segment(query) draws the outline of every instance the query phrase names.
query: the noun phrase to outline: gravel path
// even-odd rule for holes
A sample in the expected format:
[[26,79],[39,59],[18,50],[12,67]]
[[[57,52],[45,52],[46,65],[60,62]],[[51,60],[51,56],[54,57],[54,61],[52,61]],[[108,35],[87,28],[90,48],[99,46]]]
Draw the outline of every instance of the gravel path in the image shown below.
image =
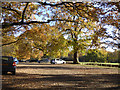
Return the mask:
[[16,90],[20,89],[22,90],[37,89],[41,90],[45,89],[50,90],[76,90],[93,88],[93,89],[97,88],[112,89],[119,89],[119,86],[118,88],[120,74],[118,74],[118,69],[116,68],[110,68],[104,67],[106,68],[100,67],[86,66],[75,64],[69,64],[55,65],[47,64],[29,63],[22,63],[17,65],[16,74],[17,75],[12,75],[10,74],[6,75],[2,75],[2,83],[3,89],[1,90]]

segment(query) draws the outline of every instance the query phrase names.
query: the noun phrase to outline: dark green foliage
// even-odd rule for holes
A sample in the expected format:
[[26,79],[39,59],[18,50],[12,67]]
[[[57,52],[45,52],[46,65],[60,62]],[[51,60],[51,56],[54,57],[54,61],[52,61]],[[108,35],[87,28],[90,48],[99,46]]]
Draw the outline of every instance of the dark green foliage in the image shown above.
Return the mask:
[[119,51],[115,51],[113,52],[108,52],[107,55],[107,61],[114,63],[118,62],[117,63],[119,62]]
[[106,58],[105,54],[104,56],[100,51],[94,50],[92,50],[86,53],[88,54],[84,56],[85,61],[90,62],[105,62]]
[[86,55],[85,55],[79,58],[81,59],[78,59],[82,62],[106,62],[117,63],[119,58],[118,57],[118,51],[110,52],[105,52],[101,50],[97,50],[93,49],[95,50],[89,50]]

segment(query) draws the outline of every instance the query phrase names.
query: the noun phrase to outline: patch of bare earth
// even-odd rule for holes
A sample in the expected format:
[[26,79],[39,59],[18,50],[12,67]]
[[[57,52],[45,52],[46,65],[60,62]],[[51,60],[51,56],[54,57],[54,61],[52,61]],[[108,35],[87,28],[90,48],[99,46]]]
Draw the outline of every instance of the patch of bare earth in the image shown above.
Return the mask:
[[25,90],[32,89],[46,89],[51,90],[49,89],[56,90],[60,89],[65,90],[74,90],[86,88],[94,88],[115,89],[119,89],[118,83],[119,85],[119,80],[120,74],[118,74],[118,69],[116,68],[103,68],[91,66],[85,66],[77,64],[66,64],[58,65],[46,64],[28,63],[24,63],[22,64],[18,64],[17,66],[16,75],[9,75],[11,74],[6,75],[2,75],[2,82],[3,90],[14,89],[20,89],[22,90],[27,89]]

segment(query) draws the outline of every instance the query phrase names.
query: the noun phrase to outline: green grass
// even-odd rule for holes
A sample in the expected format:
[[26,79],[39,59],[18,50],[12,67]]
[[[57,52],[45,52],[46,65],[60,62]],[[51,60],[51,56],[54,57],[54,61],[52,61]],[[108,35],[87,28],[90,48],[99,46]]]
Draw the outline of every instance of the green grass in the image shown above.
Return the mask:
[[[93,62],[81,62],[78,64],[83,65],[87,66],[85,65],[90,66],[94,66],[101,67],[105,67],[108,68],[106,67],[111,68],[116,68],[120,69],[120,68],[117,67],[120,65],[119,63],[105,63]],[[72,63],[72,62],[71,61],[71,63]],[[69,64],[70,64],[70,63],[69,62]]]
[[119,63],[97,63],[100,64],[104,64],[115,65],[119,65]]
[[84,66],[92,67],[101,68],[108,68],[120,70],[120,68],[116,67],[110,67],[106,66],[108,67],[104,66],[94,65],[81,65]]
[[104,64],[115,65],[119,65],[119,63],[105,63],[93,62],[80,62],[80,64]]
[[120,64],[118,63],[104,63],[92,62],[80,62],[81,65],[90,65],[94,66],[107,67],[113,67],[118,68],[118,67]]
[[[76,65],[74,66],[78,65],[86,67],[90,67],[103,68],[108,68],[120,70],[120,68],[116,67],[103,66],[97,65],[92,65],[80,64],[73,64],[71,65]],[[86,63],[86,62],[85,61],[85,63]]]

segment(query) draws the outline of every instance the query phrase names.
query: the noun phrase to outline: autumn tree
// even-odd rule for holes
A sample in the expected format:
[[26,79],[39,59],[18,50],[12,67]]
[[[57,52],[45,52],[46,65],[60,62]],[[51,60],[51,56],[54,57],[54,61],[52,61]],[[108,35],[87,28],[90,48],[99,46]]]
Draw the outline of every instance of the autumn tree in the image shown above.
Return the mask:
[[[100,40],[103,38],[105,38],[112,37],[107,33],[107,29],[104,26],[108,24],[108,22],[106,21],[103,22],[100,17],[106,13],[103,14],[104,9],[102,8],[102,4],[98,4],[100,5],[100,8],[93,5],[97,5],[94,3],[68,3],[63,7],[67,7],[63,9],[62,12],[66,13],[62,15],[61,13],[56,15],[56,18],[62,19],[66,20],[64,19],[68,18],[68,21],[62,22],[64,23],[63,32],[68,35],[69,43],[70,44],[71,44],[73,48],[74,58],[74,63],[79,63],[78,56],[77,57],[78,51],[82,52],[85,49],[93,47],[99,47],[101,43],[100,44]],[[116,17],[113,22],[116,22]],[[110,20],[112,24],[112,19],[110,19]],[[114,8],[111,9],[111,10],[112,11]],[[112,18],[112,16],[109,17]],[[59,9],[58,10],[59,12]],[[61,26],[61,23],[60,24]],[[115,30],[114,31],[115,33]]]
[[117,63],[119,62],[118,58],[119,60],[119,52],[120,51],[116,50],[113,52],[108,52],[107,55],[107,61]]
[[[58,25],[52,25],[58,29],[55,29],[59,31],[63,34],[64,33],[70,35],[70,38],[66,40],[68,40],[69,44],[73,46],[74,56],[74,63],[78,63],[77,56],[77,54],[79,50],[83,50],[88,47],[99,46],[99,40],[104,37],[107,38],[109,37],[115,39],[119,39],[116,33],[116,30],[113,30],[115,37],[112,36],[107,33],[107,29],[103,26],[108,25],[112,25],[118,28],[117,18],[118,8],[118,4],[116,3],[102,3],[92,2],[94,3],[86,2],[75,2],[77,3],[69,2],[59,2],[55,3],[39,2],[2,2],[2,23],[3,33],[1,34],[8,33],[21,33],[23,34],[17,36],[14,41],[8,42],[3,43],[2,46],[8,45],[13,43],[17,43],[21,42],[21,46],[23,42],[24,41],[28,41],[29,43],[25,42],[32,48],[33,46],[40,49],[45,49],[44,52],[48,52],[48,44],[49,38],[46,37],[43,33],[46,30],[50,30],[48,29],[43,30],[46,27],[48,27],[44,25],[51,25],[54,21]],[[43,31],[41,32],[40,33],[40,29],[34,31],[34,24],[39,24],[39,26]],[[66,44],[66,41],[61,34],[59,39],[60,39],[64,41]],[[44,37],[45,38],[45,37],[48,39],[43,39],[45,41],[39,40]],[[39,38],[39,32],[41,36],[43,35],[44,36]],[[29,42],[34,42],[32,46]],[[54,44],[56,42],[52,42],[50,45]],[[58,39],[57,42],[62,43]],[[58,51],[58,48],[54,48],[57,49],[54,51]],[[47,28],[51,28],[53,27],[49,27]],[[108,10],[106,9],[111,8]],[[90,33],[91,35],[87,34]],[[58,47],[57,44],[56,47]],[[50,47],[49,50],[51,50]],[[36,34],[31,34],[34,33]],[[57,39],[59,38],[54,38]],[[53,50],[53,45],[52,48]]]
[[67,48],[66,43],[67,43],[64,38],[62,34],[59,32],[58,28],[57,28],[52,25],[47,24],[39,25],[37,24],[33,26],[33,27],[28,33],[26,38],[31,41],[32,48],[38,49],[38,50],[42,51],[44,55],[46,55],[54,57],[58,57],[59,56],[60,58],[60,54],[64,52],[62,51],[64,48],[64,51],[68,49]]

